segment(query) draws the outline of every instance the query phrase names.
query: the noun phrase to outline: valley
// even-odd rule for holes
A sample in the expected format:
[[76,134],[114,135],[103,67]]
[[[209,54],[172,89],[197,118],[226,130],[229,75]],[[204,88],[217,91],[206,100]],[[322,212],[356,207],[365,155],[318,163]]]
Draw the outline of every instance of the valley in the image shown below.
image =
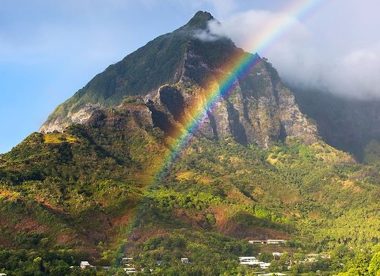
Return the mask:
[[[39,131],[31,134],[9,152],[0,156],[0,272],[9,275],[122,275],[129,273],[164,275],[251,275],[273,273],[280,275],[376,275],[380,268],[380,221],[378,200],[380,193],[380,165],[375,154],[363,156],[363,146],[369,139],[354,145],[340,139],[347,134],[336,133],[336,124],[329,119],[324,125],[323,112],[313,109],[316,102],[308,93],[294,92],[283,83],[273,65],[259,55],[246,53],[225,36],[207,42],[194,36],[195,31],[206,30],[213,15],[199,11],[187,24],[171,33],[160,36],[99,74],[52,113]],[[225,65],[230,56],[245,58],[247,73],[239,75]],[[209,95],[226,89],[228,83],[228,92],[214,97]],[[374,129],[371,139],[380,138]],[[321,97],[318,109],[325,104]]]

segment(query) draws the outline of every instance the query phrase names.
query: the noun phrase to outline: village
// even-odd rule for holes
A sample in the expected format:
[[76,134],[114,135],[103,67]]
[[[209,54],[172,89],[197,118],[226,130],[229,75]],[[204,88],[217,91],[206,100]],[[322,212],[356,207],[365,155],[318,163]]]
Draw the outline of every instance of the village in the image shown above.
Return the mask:
[[[273,275],[278,276],[287,275],[285,272],[291,270],[293,265],[298,264],[309,264],[314,263],[321,259],[330,259],[329,254],[319,253],[313,253],[305,254],[302,259],[286,261],[286,270],[277,272],[270,269],[273,262],[266,260],[265,262],[262,257],[262,253],[258,253],[258,256],[242,256],[238,257],[239,264],[243,266],[247,266],[253,269],[255,274],[259,276],[266,276]],[[288,241],[283,239],[265,239],[261,240],[248,240],[248,244],[257,245],[266,250],[275,248],[279,251],[271,251],[271,253],[266,252],[267,260],[269,254],[272,260],[280,260],[283,255],[289,253],[284,250]],[[126,274],[133,274],[141,272],[153,272],[155,270],[151,268],[147,271],[143,267],[139,270],[135,267],[133,257],[123,257],[121,260],[121,264]],[[96,269],[96,267],[90,264],[89,261],[81,261],[80,265],[80,269]],[[191,260],[187,257],[182,257],[178,260],[184,265],[191,265]],[[159,266],[162,264],[162,261],[158,260],[155,265]],[[102,267],[103,270],[109,270],[111,267]]]

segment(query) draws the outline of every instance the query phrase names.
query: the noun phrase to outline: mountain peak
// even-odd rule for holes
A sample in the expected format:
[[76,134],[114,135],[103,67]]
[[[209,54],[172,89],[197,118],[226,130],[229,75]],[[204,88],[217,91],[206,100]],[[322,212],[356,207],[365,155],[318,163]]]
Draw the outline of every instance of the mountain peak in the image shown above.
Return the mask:
[[[44,132],[61,131],[73,124],[86,124],[98,110],[117,107],[125,100],[135,102],[144,99],[149,112],[145,108],[144,118],[150,114],[152,126],[160,128],[168,134],[181,123],[181,114],[186,114],[188,105],[202,98],[202,91],[207,80],[217,77],[220,71],[224,73],[223,65],[243,50],[239,49],[227,38],[208,41],[196,38],[197,31],[207,31],[208,23],[215,18],[209,13],[200,11],[184,26],[171,33],[158,37],[93,78],[87,85],[54,111],[40,130]],[[236,85],[230,97],[221,99],[219,108],[207,115],[210,123],[204,123],[199,133],[211,139],[221,139],[232,137],[242,144],[255,144],[268,148],[272,142],[290,136],[309,141],[316,141],[317,131],[313,124],[309,123],[299,110],[290,91],[280,84],[277,72],[268,64],[257,56],[259,61],[245,78],[236,77]],[[262,98],[267,100],[267,104],[260,105]]]
[[209,21],[214,19],[214,18],[211,13],[204,11],[199,11],[195,13],[195,14],[185,26],[193,28],[201,29],[205,29],[206,28]]

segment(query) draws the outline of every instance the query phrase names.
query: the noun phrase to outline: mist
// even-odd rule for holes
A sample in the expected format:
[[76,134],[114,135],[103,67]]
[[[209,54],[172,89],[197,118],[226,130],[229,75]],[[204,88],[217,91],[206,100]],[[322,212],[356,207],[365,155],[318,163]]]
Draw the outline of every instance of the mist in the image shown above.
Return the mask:
[[[380,98],[380,33],[373,28],[380,25],[380,20],[374,11],[377,5],[376,1],[368,0],[364,7],[362,2],[356,1],[342,2],[342,0],[337,0],[323,6],[310,18],[300,21],[296,18],[290,18],[278,12],[269,10],[251,10],[234,14],[221,20],[222,25],[215,21],[209,23],[210,32],[196,34],[199,39],[212,40],[219,36],[226,36],[230,38],[240,47],[249,52],[256,52],[252,43],[265,29],[267,25],[281,17],[292,22],[291,26],[283,31],[280,36],[276,38],[263,48],[259,48],[258,54],[267,58],[279,72],[280,76],[289,84],[308,89],[321,89],[338,95],[361,99]],[[335,5],[339,6],[339,9],[334,9]]]

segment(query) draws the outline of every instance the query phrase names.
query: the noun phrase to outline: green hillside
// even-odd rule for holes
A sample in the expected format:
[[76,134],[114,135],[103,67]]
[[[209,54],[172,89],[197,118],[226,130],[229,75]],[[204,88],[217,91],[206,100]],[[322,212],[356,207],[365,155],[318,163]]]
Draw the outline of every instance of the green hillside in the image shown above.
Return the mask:
[[[196,273],[250,272],[247,268],[239,266],[237,257],[269,251],[267,247],[248,245],[248,239],[289,239],[288,246],[276,250],[287,251],[290,259],[312,252],[327,252],[334,258],[310,265],[294,265],[292,271],[337,271],[349,269],[352,261],[350,257],[366,253],[368,261],[380,237],[380,217],[378,213],[379,176],[377,167],[356,164],[350,156],[321,142],[307,146],[294,140],[265,150],[253,145],[245,147],[231,140],[217,142],[202,138],[194,140],[163,179],[155,180],[154,175],[162,164],[162,156],[166,148],[163,133],[156,129],[143,129],[125,109],[109,110],[90,126],[72,126],[65,133],[33,134],[10,152],[1,156],[0,171],[1,178],[0,205],[1,226],[0,259],[4,265],[0,269],[9,273],[17,271],[42,271],[53,274],[54,269],[67,269],[84,258],[97,265],[113,265],[117,271],[121,256],[133,256],[136,268],[150,268],[159,273]],[[181,257],[190,258],[192,264],[185,267],[180,262]],[[39,265],[35,266],[36,258],[41,258]]]

